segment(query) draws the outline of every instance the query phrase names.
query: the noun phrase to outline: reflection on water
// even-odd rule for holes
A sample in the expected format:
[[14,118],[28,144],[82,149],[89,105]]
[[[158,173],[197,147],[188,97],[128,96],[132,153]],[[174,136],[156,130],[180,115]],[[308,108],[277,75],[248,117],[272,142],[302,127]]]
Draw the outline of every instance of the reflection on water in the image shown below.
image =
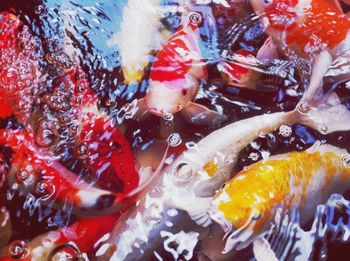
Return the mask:
[[[0,40],[0,128],[0,167],[1,179],[0,236],[1,254],[16,259],[30,257],[34,260],[72,260],[77,258],[107,260],[243,260],[258,259],[245,231],[240,235],[244,248],[222,253],[230,234],[202,209],[210,206],[212,198],[234,174],[261,160],[266,161],[271,156],[293,151],[303,152],[318,140],[349,151],[349,135],[339,118],[349,119],[327,108],[334,106],[346,115],[345,108],[350,108],[349,87],[347,81],[348,61],[346,53],[337,57],[324,79],[324,93],[335,91],[341,99],[343,106],[329,100],[319,107],[334,117],[334,124],[322,125],[323,119],[317,118],[318,109],[297,106],[308,85],[313,66],[308,57],[295,54],[273,56],[266,61],[256,58],[268,36],[248,1],[200,1],[199,6],[184,0],[53,1],[8,1],[1,3]],[[343,195],[335,194],[317,206],[316,210],[305,223],[297,210],[284,211],[283,206],[275,212],[264,237],[270,249],[279,260],[332,260],[348,251],[349,243],[349,204],[347,190]],[[263,128],[267,121],[240,122],[233,127],[232,123],[262,115],[293,110],[296,106],[302,115],[315,113],[317,127],[302,120],[276,120],[274,127]],[[232,230],[233,225],[221,220]],[[261,218],[257,214],[252,221]]]

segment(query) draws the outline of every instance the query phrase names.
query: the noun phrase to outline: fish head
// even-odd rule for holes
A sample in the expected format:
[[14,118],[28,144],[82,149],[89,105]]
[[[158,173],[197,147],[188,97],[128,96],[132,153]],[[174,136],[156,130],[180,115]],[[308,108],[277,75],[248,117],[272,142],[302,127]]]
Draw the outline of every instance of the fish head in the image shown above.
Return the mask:
[[252,7],[255,12],[264,10],[273,4],[274,1],[278,1],[276,0],[250,0],[250,3]]
[[150,87],[146,96],[146,99],[150,112],[158,116],[165,117],[172,115],[180,111],[186,107],[190,101],[194,98],[197,93],[199,86],[198,80],[178,79],[174,79],[176,80],[161,82],[157,81],[153,81],[150,83]]
[[231,180],[216,194],[212,202],[209,212],[210,218],[220,225],[224,232],[230,235],[226,246],[230,245],[229,249],[240,249],[248,245],[265,232],[267,231],[270,218],[270,215],[266,215],[269,211],[263,201],[256,195],[255,191],[243,189],[241,190],[239,185],[231,185],[236,182]]

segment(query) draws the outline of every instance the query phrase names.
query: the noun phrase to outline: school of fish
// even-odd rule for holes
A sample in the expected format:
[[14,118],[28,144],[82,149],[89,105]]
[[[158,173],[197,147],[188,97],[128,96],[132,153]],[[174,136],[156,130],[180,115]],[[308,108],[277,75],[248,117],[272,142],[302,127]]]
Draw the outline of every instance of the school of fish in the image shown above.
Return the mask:
[[[111,89],[141,87],[146,81],[146,90],[122,103],[109,92],[94,87],[93,72],[86,67],[68,29],[63,27],[61,43],[48,48],[50,41],[28,25],[28,17],[15,8],[0,8],[0,261],[28,260],[201,260],[290,260],[269,239],[278,226],[275,220],[290,220],[283,226],[292,227],[291,219],[297,215],[300,230],[312,222],[321,207],[330,203],[337,193],[345,197],[350,190],[350,148],[346,142],[350,129],[349,69],[350,47],[350,1],[330,0],[127,0],[120,10],[120,29],[106,44],[111,48],[116,48],[120,57],[117,86],[106,86]],[[208,95],[214,100],[231,101],[227,95],[231,91],[239,100],[231,103],[246,108],[260,108],[244,101],[246,94],[268,100],[271,93],[291,93],[292,100],[284,104],[277,98],[263,111],[256,113],[228,109],[215,103],[202,102]],[[304,144],[297,149],[288,147],[244,156],[249,147],[259,151],[261,141],[278,135],[289,140],[301,139]],[[149,124],[154,131],[147,130],[152,140],[140,146],[130,136],[137,136]],[[248,18],[255,38],[247,33],[243,39],[237,29]],[[281,76],[275,66],[293,64]],[[282,232],[278,235],[287,240],[286,249],[294,241]],[[349,218],[343,202],[336,208]],[[303,137],[291,136],[300,129],[305,130]],[[350,236],[350,225],[340,227],[349,230],[345,242]],[[288,84],[294,84],[293,91],[286,91]],[[43,3],[38,10],[49,12]],[[305,250],[306,259],[313,259]]]

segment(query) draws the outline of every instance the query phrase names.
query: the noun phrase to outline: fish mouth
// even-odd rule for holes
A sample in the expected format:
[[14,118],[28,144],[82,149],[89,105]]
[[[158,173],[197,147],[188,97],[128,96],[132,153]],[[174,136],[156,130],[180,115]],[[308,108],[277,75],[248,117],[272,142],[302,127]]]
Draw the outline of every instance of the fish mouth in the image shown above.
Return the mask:
[[226,218],[223,213],[219,211],[217,207],[212,205],[208,211],[210,218],[218,224],[222,229],[225,233],[224,239],[226,240],[225,246],[221,254],[226,254],[233,250],[237,250],[238,251],[244,249],[252,243],[256,237],[255,236],[254,228],[258,219],[252,215],[244,225],[239,228],[234,228],[232,223],[228,220]]

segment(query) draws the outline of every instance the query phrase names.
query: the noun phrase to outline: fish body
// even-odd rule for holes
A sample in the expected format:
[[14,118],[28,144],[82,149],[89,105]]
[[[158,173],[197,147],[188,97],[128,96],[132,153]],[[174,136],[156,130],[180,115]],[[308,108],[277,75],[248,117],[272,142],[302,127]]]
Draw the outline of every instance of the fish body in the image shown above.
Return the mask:
[[34,260],[38,261],[45,260],[84,260],[87,255],[92,255],[96,242],[102,238],[112,230],[119,215],[110,215],[84,219],[76,222],[72,224],[36,237],[30,241],[22,240],[14,241],[0,251],[0,261],[15,260],[19,259],[27,261]]
[[275,46],[287,56],[295,56],[309,59],[312,64],[312,70],[309,83],[304,98],[309,100],[313,100],[320,94],[322,87],[322,81],[334,59],[345,52],[350,49],[350,36],[349,32],[350,26],[350,22],[335,5],[323,0],[291,0],[275,1],[251,0],[250,2],[254,10],[259,17],[261,22],[265,28],[268,35],[273,39]]
[[[236,63],[233,63],[229,61],[226,61],[219,64],[218,68],[222,75],[222,77],[229,85],[233,85],[239,87],[243,87],[252,89],[256,88],[256,81],[259,77],[259,73],[251,69],[244,67],[243,67]],[[241,55],[247,58],[255,58],[253,54],[245,50],[241,50],[237,52],[236,53],[236,54]]]
[[[233,123],[215,131],[192,146],[165,167],[154,180],[148,184],[144,193],[140,194],[139,201],[135,207],[122,217],[123,222],[115,227],[109,243],[117,248],[113,254],[109,254],[109,258],[117,260],[123,260],[136,248],[140,248],[141,244],[149,242],[151,233],[159,233],[158,229],[166,220],[162,219],[167,211],[172,209],[185,211],[198,225],[207,226],[212,222],[207,214],[212,197],[222,184],[230,179],[240,151],[250,143],[260,136],[274,131],[284,124],[291,124],[302,123],[319,130],[327,123],[327,131],[333,132],[342,129],[350,129],[349,125],[345,124],[335,125],[333,120],[336,116],[330,116],[330,111],[339,113],[341,107],[345,117],[350,117],[350,113],[338,102],[338,105],[322,106],[303,114],[299,110],[261,115]],[[328,122],[327,117],[332,117],[332,123]],[[134,235],[134,237],[127,236],[130,234]],[[337,110],[332,106],[338,106]],[[344,123],[344,119],[338,119]]]
[[[287,214],[291,214],[293,210],[299,211],[302,225],[313,216],[318,205],[327,201],[330,195],[334,193],[342,193],[349,188],[350,168],[349,162],[350,156],[346,150],[329,145],[322,145],[318,142],[309,149],[303,152],[292,152],[271,157],[267,160],[255,163],[240,172],[221,189],[214,198],[209,212],[212,218],[220,224],[226,233],[231,233],[226,243],[225,252],[229,251],[233,248],[239,248],[246,244],[260,237],[270,230],[272,222],[279,208]],[[242,236],[241,241],[238,235]]]
[[33,52],[38,49],[36,39],[29,32],[27,27],[21,22],[17,16],[9,12],[0,12],[0,29],[2,33],[0,39],[0,46],[1,50],[0,55],[0,65],[1,69],[0,78],[0,102],[1,108],[0,117],[8,117],[14,114],[23,122],[27,122],[31,108],[30,106],[37,96],[38,92],[37,79],[37,75],[39,71],[39,66],[38,55]]
[[161,23],[161,0],[129,0],[123,10],[123,19],[121,23],[121,31],[108,43],[111,45],[117,44],[119,48],[121,56],[121,64],[126,84],[127,83],[137,82],[141,80],[144,74],[145,67],[149,64],[152,50],[159,50],[161,45],[167,38],[160,33]]
[[[208,75],[206,65],[217,57],[214,38],[215,34],[215,22],[212,15],[211,10],[208,6],[201,6],[197,7],[188,5],[182,16],[182,22],[176,33],[166,42],[156,56],[152,64],[148,88],[146,96],[138,102],[139,107],[134,119],[142,119],[148,113],[163,117],[174,114],[180,111],[187,120],[194,122],[203,122],[208,123],[215,119],[221,120],[225,117],[219,113],[208,109],[204,106],[198,104],[193,101],[199,90],[201,82],[207,79]],[[203,42],[201,34],[208,36],[208,40]],[[209,24],[206,29],[207,22]]]
[[[1,133],[0,144],[3,146],[9,146],[13,153],[10,167],[6,172],[6,180],[10,188],[14,184],[18,184],[17,189],[20,196],[24,196],[30,198],[38,203],[48,204],[55,207],[59,207],[65,204],[71,205],[79,216],[82,213],[88,215],[92,213],[100,212],[104,208],[121,200],[136,187],[135,180],[138,182],[138,175],[135,171],[135,178],[129,176],[130,180],[125,181],[125,184],[120,191],[114,192],[102,189],[92,186],[81,178],[58,162],[59,158],[48,152],[42,149],[38,148],[34,141],[31,133],[24,131],[3,130]],[[99,165],[92,165],[94,167]]]

